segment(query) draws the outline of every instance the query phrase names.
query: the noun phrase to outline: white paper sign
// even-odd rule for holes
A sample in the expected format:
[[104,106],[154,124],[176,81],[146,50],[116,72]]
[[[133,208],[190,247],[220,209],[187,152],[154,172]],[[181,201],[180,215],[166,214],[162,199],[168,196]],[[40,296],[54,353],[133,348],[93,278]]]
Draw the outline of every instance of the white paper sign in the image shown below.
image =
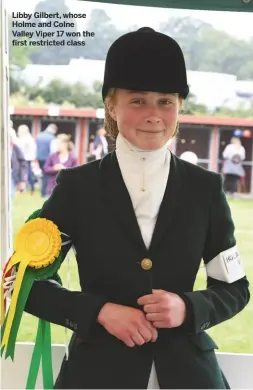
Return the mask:
[[245,276],[245,272],[242,263],[238,250],[236,246],[220,253],[207,264],[206,265],[207,276],[228,283],[232,283],[240,279]]

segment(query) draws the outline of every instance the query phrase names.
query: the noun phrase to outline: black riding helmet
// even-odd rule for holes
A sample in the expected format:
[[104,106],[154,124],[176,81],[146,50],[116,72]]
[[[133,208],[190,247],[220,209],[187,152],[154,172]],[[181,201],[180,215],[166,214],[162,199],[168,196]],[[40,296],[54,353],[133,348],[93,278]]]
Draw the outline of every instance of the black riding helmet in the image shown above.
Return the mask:
[[146,91],[166,93],[178,93],[181,97],[185,99],[189,92],[189,88],[187,84],[187,77],[184,57],[181,48],[175,40],[164,34],[157,32],[151,28],[147,27],[143,27],[136,31],[125,34],[117,39],[111,46],[107,54],[105,66],[104,79],[102,90],[103,101],[107,95],[110,88],[119,88],[140,91]]

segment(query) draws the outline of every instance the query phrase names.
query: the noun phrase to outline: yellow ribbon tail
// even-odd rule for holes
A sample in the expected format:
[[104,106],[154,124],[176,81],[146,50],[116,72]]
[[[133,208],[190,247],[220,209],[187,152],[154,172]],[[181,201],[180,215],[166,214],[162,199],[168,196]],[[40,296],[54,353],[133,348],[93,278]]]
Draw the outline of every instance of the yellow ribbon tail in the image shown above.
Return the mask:
[[18,260],[18,258],[15,253],[14,253],[10,259],[7,266],[3,276],[3,280],[4,282],[5,276],[10,270],[13,266],[20,262],[20,260]]
[[23,279],[24,274],[26,269],[29,262],[29,260],[24,260],[23,258],[20,263],[16,277],[14,290],[12,295],[11,302],[8,313],[8,316],[4,332],[3,339],[2,338],[1,348],[6,345],[8,344],[9,337],[11,330],[12,324],[14,317],[17,303],[18,297]]

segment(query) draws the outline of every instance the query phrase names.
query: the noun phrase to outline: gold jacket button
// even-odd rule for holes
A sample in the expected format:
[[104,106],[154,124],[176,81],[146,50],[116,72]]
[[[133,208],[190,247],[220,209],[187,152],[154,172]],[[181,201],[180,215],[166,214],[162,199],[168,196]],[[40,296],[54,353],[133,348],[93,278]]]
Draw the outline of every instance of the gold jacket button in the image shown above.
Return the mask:
[[152,261],[149,259],[145,258],[141,261],[141,265],[142,269],[146,270],[150,270],[152,267]]

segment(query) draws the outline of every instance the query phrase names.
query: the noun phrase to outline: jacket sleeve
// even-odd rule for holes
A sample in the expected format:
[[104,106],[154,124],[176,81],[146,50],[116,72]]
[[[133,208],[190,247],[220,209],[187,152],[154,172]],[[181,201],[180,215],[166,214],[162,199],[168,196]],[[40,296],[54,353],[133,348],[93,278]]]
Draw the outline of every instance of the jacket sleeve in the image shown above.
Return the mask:
[[231,212],[222,188],[222,179],[221,175],[215,175],[212,202],[210,209],[209,225],[207,233],[203,256],[207,278],[207,289],[200,291],[186,292],[183,298],[186,304],[188,315],[185,326],[187,330],[194,333],[198,333],[206,329],[210,328],[231,318],[241,311],[247,304],[250,298],[250,294],[248,288],[249,284],[245,274],[234,234],[234,224],[231,216]]
[[57,171],[54,170],[54,156],[53,154],[49,156],[46,161],[43,167],[43,170],[46,174],[51,175],[57,175]]
[[[98,295],[77,291],[71,291],[64,288],[54,280],[49,280],[45,281],[35,281],[30,293],[26,304],[25,311],[39,318],[68,328],[76,332],[81,339],[88,341],[93,327],[96,323],[98,314],[105,303],[106,299]],[[60,172],[57,178],[57,183],[51,196],[44,204],[41,211],[40,217],[48,219],[54,222],[58,227],[61,233],[67,234],[72,239],[74,230],[74,220],[71,207],[75,201],[74,196],[74,184],[72,178],[72,173],[69,169]],[[65,247],[65,255],[69,248]]]

